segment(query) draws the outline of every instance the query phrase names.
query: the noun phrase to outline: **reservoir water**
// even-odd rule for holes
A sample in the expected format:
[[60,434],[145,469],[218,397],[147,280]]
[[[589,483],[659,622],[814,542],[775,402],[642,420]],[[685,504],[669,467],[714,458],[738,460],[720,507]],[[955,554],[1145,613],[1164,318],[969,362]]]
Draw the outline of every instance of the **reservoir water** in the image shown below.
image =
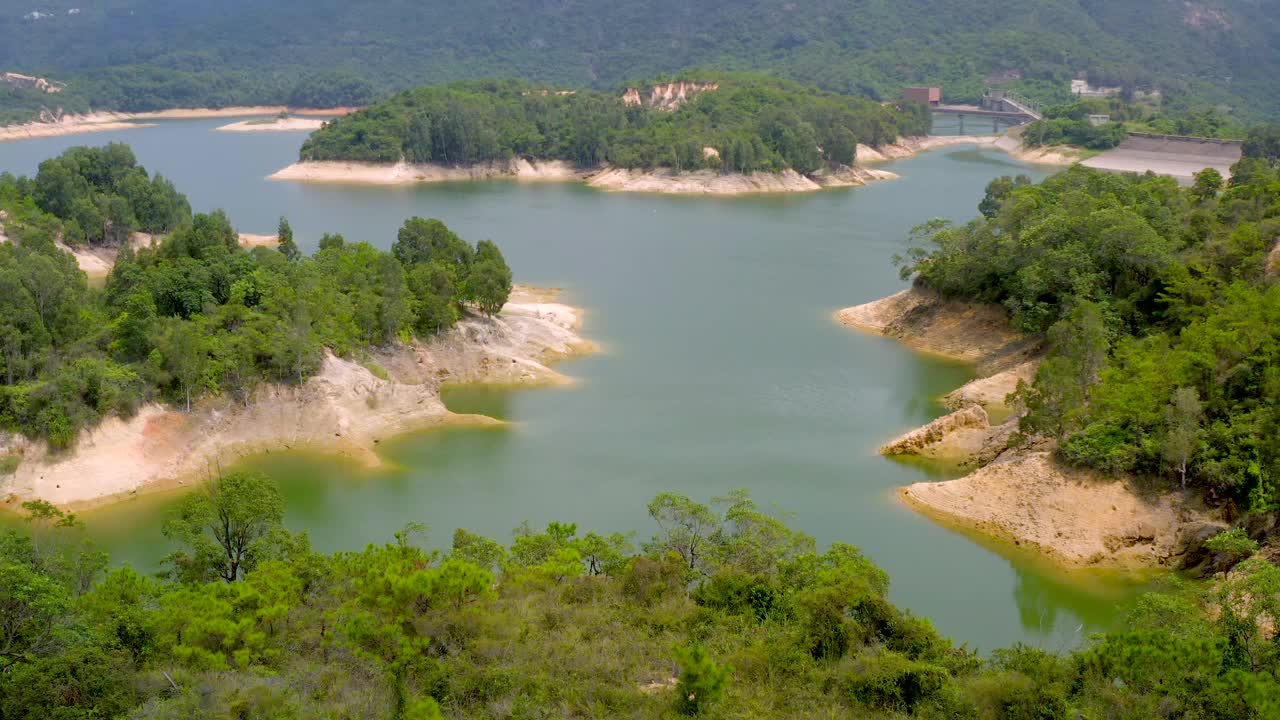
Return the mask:
[[[943,413],[936,398],[970,378],[971,368],[909,351],[895,342],[840,328],[831,313],[903,288],[891,263],[913,225],[935,217],[968,219],[992,177],[1018,172],[1042,178],[1045,172],[990,149],[950,148],[889,165],[902,178],[861,188],[792,196],[716,199],[603,193],[572,184],[471,183],[401,188],[318,186],[269,182],[264,177],[294,160],[305,133],[213,133],[225,120],[167,122],[145,129],[0,144],[0,171],[33,174],[39,161],[74,145],[128,141],[144,165],[176,181],[198,211],[225,208],[242,232],[271,233],[280,215],[288,216],[304,249],[313,249],[324,231],[388,248],[406,217],[438,217],[471,241],[489,237],[503,248],[519,282],[565,288],[564,301],[587,308],[586,336],[603,344],[605,352],[558,367],[579,382],[557,389],[512,390],[465,388],[450,392],[449,406],[513,420],[500,429],[453,429],[408,436],[383,445],[396,469],[371,473],[322,457],[273,454],[250,463],[281,481],[287,495],[287,525],[309,532],[316,548],[330,552],[385,541],[408,521],[424,522],[441,546],[459,526],[506,540],[519,522],[575,521],[585,530],[635,530],[640,541],[655,532],[644,506],[658,492],[674,490],[704,501],[743,486],[762,505],[787,511],[790,524],[813,535],[822,547],[837,540],[858,545],[892,576],[891,597],[958,641],[986,649],[1021,641],[1060,650],[1113,623],[1140,585],[1122,577],[1058,571],[1017,549],[938,526],[898,504],[893,489],[929,477],[928,470],[879,457],[878,444]],[[150,570],[167,551],[160,524],[173,495],[141,498],[84,515],[93,535],[116,558]]]

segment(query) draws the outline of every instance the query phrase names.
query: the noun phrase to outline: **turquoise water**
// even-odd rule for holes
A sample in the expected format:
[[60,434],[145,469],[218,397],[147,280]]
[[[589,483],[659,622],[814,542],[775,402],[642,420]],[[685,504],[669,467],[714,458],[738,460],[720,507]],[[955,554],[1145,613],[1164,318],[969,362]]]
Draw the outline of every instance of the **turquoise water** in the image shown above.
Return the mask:
[[[987,181],[1004,173],[1044,174],[993,150],[958,147],[887,165],[902,178],[861,188],[792,196],[712,199],[606,193],[571,184],[470,183],[404,188],[313,186],[265,181],[265,176],[294,160],[304,133],[227,134],[211,132],[221,121],[186,121],[121,132],[0,144],[0,170],[32,173],[39,161],[75,144],[129,141],[143,163],[173,179],[199,210],[225,208],[243,232],[271,233],[279,217],[287,214],[305,250],[327,231],[387,248],[407,216],[439,217],[467,239],[499,242],[521,282],[565,288],[564,300],[587,309],[585,333],[606,351],[559,367],[579,382],[564,388],[525,390],[458,389],[447,397],[452,408],[509,418],[508,428],[442,430],[383,443],[393,469],[370,472],[326,458],[273,454],[252,463],[280,480],[288,497],[287,522],[327,552],[385,540],[408,521],[426,522],[440,545],[460,526],[504,539],[519,522],[577,521],[583,529],[655,531],[643,508],[652,496],[668,489],[705,500],[737,487],[748,487],[760,503],[787,511],[791,522],[825,545],[838,540],[860,546],[893,577],[892,600],[924,616],[956,640],[987,648],[1022,641],[1058,649],[1110,624],[1137,586],[1119,577],[1060,572],[1017,550],[937,526],[898,504],[894,489],[930,477],[922,468],[886,460],[874,452],[884,440],[942,414],[936,398],[972,377],[970,367],[913,353],[895,342],[843,329],[831,320],[834,310],[890,294],[903,286],[890,262],[913,225],[936,216],[963,220],[973,215]],[[149,568],[166,551],[159,524],[172,495],[136,500],[86,515],[95,536],[119,558]]]

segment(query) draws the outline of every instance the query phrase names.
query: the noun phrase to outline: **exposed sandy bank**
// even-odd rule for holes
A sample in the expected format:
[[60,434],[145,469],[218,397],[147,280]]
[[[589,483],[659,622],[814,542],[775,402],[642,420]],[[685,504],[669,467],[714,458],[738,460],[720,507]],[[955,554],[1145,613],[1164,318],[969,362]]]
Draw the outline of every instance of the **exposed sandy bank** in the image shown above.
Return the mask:
[[279,235],[271,235],[247,233],[239,233],[239,242],[240,246],[245,248],[264,247],[275,247],[279,245]]
[[41,444],[10,436],[0,443],[0,450],[21,452],[25,457],[14,474],[0,480],[0,494],[9,508],[34,497],[69,507],[99,505],[134,494],[199,480],[244,456],[283,449],[307,447],[354,457],[374,465],[381,461],[373,450],[380,439],[406,432],[451,423],[497,423],[489,418],[450,414],[439,397],[445,383],[484,382],[531,385],[568,382],[546,364],[558,359],[594,350],[594,345],[577,335],[582,311],[549,301],[546,294],[527,290],[515,294],[498,318],[466,317],[456,328],[434,340],[377,352],[368,360],[384,368],[390,379],[382,380],[360,363],[327,355],[321,373],[301,386],[262,387],[248,405],[212,400],[190,414],[150,404],[129,420],[110,419],[82,437],[71,451],[50,458]]
[[587,175],[562,161],[531,162],[522,158],[510,161],[488,163],[466,166],[448,166],[435,164],[339,162],[332,161],[295,163],[271,175],[268,179],[303,182],[374,185],[407,185],[423,183],[483,180],[509,178],[521,180],[579,180]]
[[1038,361],[1039,342],[1011,330],[1006,313],[996,306],[950,301],[924,290],[912,288],[885,298],[838,312],[838,319],[848,326],[893,337],[914,348],[976,363],[981,377],[948,394],[943,402],[958,410],[888,442],[880,451],[888,455],[912,455],[981,466],[966,477],[944,482],[922,482],[900,490],[900,497],[915,509],[942,522],[1001,538],[1042,552],[1065,566],[1125,568],[1171,565],[1185,545],[1187,532],[1217,518],[1199,501],[1181,492],[1148,497],[1130,479],[1104,478],[1090,472],[1058,465],[1045,448],[1008,449],[1009,440],[1018,425],[1016,416],[999,425],[991,425],[986,409],[1000,409],[1020,379],[1032,380]]
[[[276,115],[287,111],[296,115],[339,116],[352,112],[356,108],[302,109],[290,109],[283,106],[178,109],[143,113],[98,112],[78,115],[65,115],[52,122],[36,122],[0,127],[0,142],[67,135],[129,129],[152,126],[146,120],[239,117],[258,115]],[[298,122],[319,122],[307,120]]]
[[728,195],[757,193],[808,192],[830,187],[860,186],[876,180],[896,178],[895,174],[886,171],[859,167],[824,170],[807,177],[791,170],[780,173],[725,174],[714,171],[678,172],[669,169],[633,170],[614,168],[583,170],[562,161],[532,161],[521,158],[508,161],[462,166],[404,163],[388,164],[353,162],[298,162],[275,173],[269,179],[301,182],[388,185],[403,185],[423,183],[501,179],[540,181],[585,181],[588,185],[602,190],[675,194],[705,194]]
[[1182,548],[1182,528],[1187,524],[1212,520],[1214,516],[1193,498],[1174,493],[1147,497],[1129,481],[1101,478],[1085,471],[1063,467],[1052,460],[1048,452],[1035,452],[1010,458],[1002,458],[965,477],[953,481],[916,483],[899,491],[900,497],[918,511],[947,523],[974,530],[1038,550],[1068,567],[1132,568],[1169,565]]
[[344,116],[361,108],[355,107],[313,108],[292,108],[281,105],[273,106],[238,106],[222,108],[181,108],[143,113],[127,114],[122,116],[131,119],[195,119],[243,117],[261,115],[279,115],[286,112],[293,115],[331,117]]
[[979,405],[988,410],[1007,408],[1006,398],[1017,389],[1019,381],[1031,382],[1039,365],[1039,360],[1029,360],[1015,366],[988,376],[978,378],[947,394],[943,399],[944,405],[951,409],[956,410],[971,405]]
[[974,135],[972,136],[906,136],[898,138],[896,142],[876,147],[860,144],[856,145],[856,157],[859,164],[886,162],[911,157],[930,150],[961,145],[993,146],[1001,137],[996,135]]
[[857,161],[861,164],[871,164],[908,158],[930,150],[961,145],[970,145],[996,148],[1019,160],[1034,164],[1057,165],[1070,165],[1081,160],[1087,154],[1079,149],[1062,146],[1056,146],[1039,148],[1023,147],[1021,140],[1021,128],[1015,128],[1002,135],[900,137],[895,143],[875,147],[859,144],[857,148]]
[[[119,248],[111,247],[73,247],[58,242],[57,247],[71,254],[76,260],[79,267],[91,281],[100,280],[109,274],[119,254]],[[247,233],[240,233],[239,240],[241,246],[247,248],[262,246],[271,247],[278,245],[278,236]],[[131,245],[135,251],[152,246],[159,239],[147,233],[134,233],[131,240]]]
[[23,140],[76,134],[133,129],[143,127],[149,127],[149,123],[134,121],[125,115],[116,113],[93,113],[85,115],[66,116],[55,122],[36,122],[0,127],[0,142]]
[[995,147],[1004,151],[1016,159],[1033,164],[1064,166],[1070,165],[1080,161],[1086,156],[1086,152],[1077,148],[1066,146],[1054,146],[1034,147],[1022,145],[1022,128],[1015,128],[997,140]]
[[873,169],[844,167],[834,170],[823,170],[808,176],[789,170],[779,173],[726,174],[711,170],[691,172],[676,172],[670,169],[636,170],[613,168],[603,170],[591,176],[587,181],[588,186],[609,191],[699,195],[741,195],[745,194],[811,192],[830,187],[847,187],[860,186],[874,181],[899,177],[893,173]]
[[997,305],[947,300],[929,291],[913,287],[884,298],[838,311],[835,318],[846,326],[894,338],[914,349],[968,362],[978,363],[981,373],[996,372],[1025,362],[1033,355],[1038,345],[1037,341],[1022,335],[1010,327],[1007,313]]
[[314,131],[319,129],[325,124],[324,120],[313,118],[291,118],[278,118],[268,121],[247,120],[233,123],[215,128],[221,132],[280,132],[303,131]]

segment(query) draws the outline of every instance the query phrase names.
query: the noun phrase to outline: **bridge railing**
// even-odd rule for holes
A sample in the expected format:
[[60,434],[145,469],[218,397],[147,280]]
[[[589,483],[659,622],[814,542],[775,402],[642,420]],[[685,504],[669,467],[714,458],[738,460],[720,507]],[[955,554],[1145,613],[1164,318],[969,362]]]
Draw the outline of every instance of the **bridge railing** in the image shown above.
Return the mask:
[[1043,118],[1043,107],[1038,103],[1032,101],[1012,91],[1004,92],[1003,98],[1007,100],[1027,111],[1037,119]]

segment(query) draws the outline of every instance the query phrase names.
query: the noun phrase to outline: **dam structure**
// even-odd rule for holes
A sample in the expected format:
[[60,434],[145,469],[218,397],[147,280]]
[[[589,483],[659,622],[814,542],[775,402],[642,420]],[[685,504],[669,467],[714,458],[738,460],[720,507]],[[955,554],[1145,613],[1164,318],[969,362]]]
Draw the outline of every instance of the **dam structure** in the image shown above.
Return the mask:
[[1136,133],[1131,134],[1118,146],[1086,160],[1081,164],[1093,168],[1117,172],[1152,172],[1188,181],[1205,168],[1213,168],[1222,174],[1224,178],[1230,177],[1230,168],[1242,157],[1242,141],[1235,140]]

